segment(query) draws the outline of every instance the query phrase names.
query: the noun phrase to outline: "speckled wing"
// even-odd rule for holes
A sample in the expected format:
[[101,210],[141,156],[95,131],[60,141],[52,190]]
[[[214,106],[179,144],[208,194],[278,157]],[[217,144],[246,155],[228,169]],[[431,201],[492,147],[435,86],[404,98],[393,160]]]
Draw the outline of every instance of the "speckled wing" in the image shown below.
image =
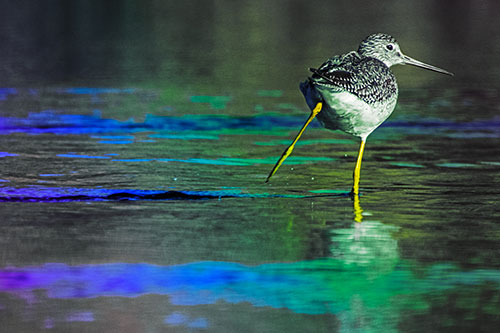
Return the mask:
[[373,58],[360,58],[356,52],[352,52],[344,55],[334,57],[325,62],[319,69],[310,69],[313,74],[310,79],[314,85],[322,86],[322,88],[328,88],[332,93],[346,91],[353,94],[363,101],[371,105],[380,102],[385,102],[397,97],[398,90],[395,77],[387,66],[382,62]]

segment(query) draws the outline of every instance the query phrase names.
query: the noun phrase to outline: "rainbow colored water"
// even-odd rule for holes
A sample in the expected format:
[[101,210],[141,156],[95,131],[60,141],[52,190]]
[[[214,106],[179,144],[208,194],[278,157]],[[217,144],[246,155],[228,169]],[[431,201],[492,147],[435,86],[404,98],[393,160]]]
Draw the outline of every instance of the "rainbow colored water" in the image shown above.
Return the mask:
[[[0,332],[63,332],[427,332],[444,331],[497,332],[500,325],[499,173],[500,169],[499,64],[498,5],[493,1],[445,3],[400,1],[354,3],[321,0],[316,6],[304,1],[91,1],[11,3],[1,11],[0,94]],[[297,84],[331,55],[355,49],[362,38],[377,31],[394,34],[404,53],[455,72],[453,79],[411,67],[394,66],[401,93],[394,115],[368,138],[361,174],[361,197],[354,201],[349,195],[358,143],[355,138],[325,130],[313,121],[289,158],[267,185],[267,174],[309,114]]]
[[[362,330],[387,331],[419,326],[419,317],[430,321],[429,327],[440,326],[443,315],[451,324],[465,324],[451,314],[458,310],[467,314],[470,326],[497,315],[496,296],[500,291],[500,273],[493,257],[497,213],[488,203],[498,190],[488,181],[500,164],[496,156],[456,155],[440,151],[438,142],[451,139],[463,146],[488,138],[493,146],[499,136],[497,120],[421,118],[400,115],[376,132],[369,143],[362,178],[362,197],[358,204],[348,196],[357,141],[349,137],[325,131],[315,125],[308,129],[305,139],[269,185],[263,181],[285,145],[307,115],[290,109],[279,93],[255,92],[255,99],[264,109],[253,115],[218,114],[238,99],[208,98],[191,98],[188,103],[203,104],[209,113],[178,115],[168,109],[158,115],[147,114],[137,118],[123,117],[115,105],[126,96],[129,106],[140,105],[145,89],[73,88],[46,90],[4,88],[7,111],[0,119],[2,178],[0,193],[4,218],[0,275],[0,312],[8,329],[27,327],[31,329],[71,328],[78,324],[99,329],[116,329],[110,322],[115,315],[103,306],[122,314],[125,306],[141,309],[128,315],[140,327],[217,330],[241,324],[242,320],[264,320],[266,326],[280,329],[288,325],[259,317],[263,311],[273,318],[295,321],[321,331],[333,326],[342,331]],[[66,108],[19,112],[27,101],[45,100],[54,95],[72,105],[90,105],[71,114]],[[227,321],[219,312],[240,313]],[[435,317],[436,306],[449,309]],[[467,236],[472,227],[475,237]],[[474,175],[475,182],[464,181]]]

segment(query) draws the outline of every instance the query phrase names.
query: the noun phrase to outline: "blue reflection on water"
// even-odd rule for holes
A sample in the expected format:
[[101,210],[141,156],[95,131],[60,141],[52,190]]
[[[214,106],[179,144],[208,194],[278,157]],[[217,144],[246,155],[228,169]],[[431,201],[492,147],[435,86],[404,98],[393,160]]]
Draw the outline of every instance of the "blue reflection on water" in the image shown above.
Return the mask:
[[131,140],[106,140],[104,141],[99,141],[100,144],[116,144],[120,145],[125,144],[131,144],[135,142]]
[[0,158],[3,157],[7,157],[18,156],[18,154],[11,153],[5,152],[0,152]]
[[[0,134],[9,134],[19,132],[31,134],[51,133],[56,134],[88,134],[111,133],[132,133],[144,131],[206,131],[226,129],[261,129],[288,128],[296,128],[301,126],[304,120],[303,116],[279,116],[265,115],[253,117],[236,117],[217,115],[197,115],[174,117],[147,115],[142,123],[131,119],[124,121],[101,118],[99,111],[91,115],[75,115],[61,114],[55,111],[49,110],[38,113],[30,113],[27,118],[7,117],[0,117]],[[318,127],[318,123],[312,126]]]
[[[236,166],[251,166],[261,164],[274,165],[279,156],[271,156],[271,157],[261,158],[223,158],[213,159],[193,158],[183,159],[161,158],[142,158],[114,159],[110,160],[113,162],[134,162],[132,163],[157,161],[158,162],[177,162],[197,164],[219,165]],[[325,157],[313,157],[291,156],[282,164],[289,165],[307,164],[322,161],[333,161],[337,158]],[[110,154],[106,154],[109,156],[89,155],[69,153],[67,154],[58,154],[57,157],[90,159],[110,159]]]
[[8,96],[11,95],[16,95],[18,92],[16,88],[0,88],[0,100],[7,100]]
[[219,135],[203,134],[188,133],[184,133],[182,134],[152,134],[148,136],[152,138],[169,139],[178,139],[187,140],[196,139],[215,140],[219,140]]
[[191,328],[206,328],[210,325],[208,325],[208,320],[205,318],[200,317],[192,319],[187,315],[177,312],[175,312],[165,317],[164,323],[169,325],[176,326],[185,326]]
[[97,139],[110,140],[133,140],[134,138],[134,136],[130,135],[94,135],[90,137]]
[[121,93],[130,94],[136,92],[136,89],[130,88],[123,89],[117,88],[108,88],[86,87],[70,87],[72,88],[68,88],[60,89],[59,92],[81,95],[86,95],[109,94],[116,94]]
[[[127,134],[148,131],[170,133],[152,134],[150,137],[170,139],[218,139],[217,134],[209,133],[199,133],[200,131],[249,130],[269,131],[270,136],[275,129],[294,130],[300,128],[305,120],[305,115],[263,114],[255,116],[239,117],[223,115],[190,115],[177,117],[146,115],[144,122],[137,122],[132,119],[122,121],[120,120],[102,118],[99,110],[95,110],[93,115],[75,115],[65,114],[52,110],[47,110],[37,113],[30,113],[26,118],[10,117],[0,117],[0,135],[4,135],[19,132],[31,134],[51,133],[56,134],[103,134],[114,133]],[[426,119],[402,121],[388,121],[380,127],[389,127],[404,128],[404,134],[437,134],[452,137],[462,136],[469,137],[500,137],[500,121],[497,117],[489,120],[479,120],[467,122],[455,122],[437,119]],[[320,127],[319,123],[313,122],[310,127]],[[186,137],[183,132],[189,132]]]
[[75,312],[71,313],[66,317],[66,321],[69,322],[90,322],[94,321],[94,316],[93,312],[87,311],[85,312]]
[[[260,193],[246,193],[240,190],[198,191],[170,190],[150,190],[130,189],[82,188],[30,186],[23,188],[0,186],[0,202],[61,202],[84,201],[123,201],[146,200],[200,200],[230,198],[306,198],[309,196],[299,195],[291,195]],[[336,196],[348,195],[348,192]]]
[[79,154],[57,154],[56,156],[62,157],[73,158],[77,158],[94,159],[108,159],[111,157],[107,156],[95,156]]
[[[436,291],[448,290],[455,287],[478,285],[486,282],[500,284],[500,273],[496,270],[476,270],[464,272],[449,264],[441,264],[430,267],[422,277],[415,277],[410,269],[411,263],[399,262],[392,271],[385,271],[373,276],[373,267],[353,264],[348,265],[340,259],[319,259],[292,263],[279,263],[250,266],[228,262],[199,262],[169,266],[161,266],[145,264],[112,263],[108,264],[71,266],[64,264],[46,264],[41,266],[21,267],[8,267],[0,270],[0,291],[29,298],[37,298],[30,293],[36,290],[46,290],[47,297],[61,299],[107,297],[117,296],[124,297],[136,297],[147,294],[168,295],[171,304],[188,306],[204,304],[213,304],[218,301],[233,303],[248,302],[255,306],[269,306],[275,308],[287,308],[297,313],[315,314],[336,313],[350,308],[350,299],[355,295],[361,297],[364,305],[370,308],[388,305],[391,298],[398,295],[415,295]],[[180,320],[178,317],[165,320]]]

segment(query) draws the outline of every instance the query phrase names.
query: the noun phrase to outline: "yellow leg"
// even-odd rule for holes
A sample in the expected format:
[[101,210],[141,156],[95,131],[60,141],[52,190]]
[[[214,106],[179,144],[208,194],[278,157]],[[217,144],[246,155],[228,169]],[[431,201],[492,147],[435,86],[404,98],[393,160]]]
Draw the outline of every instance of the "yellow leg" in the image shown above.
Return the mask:
[[355,222],[359,222],[361,223],[363,218],[362,213],[363,211],[360,205],[360,200],[359,195],[355,195],[353,199],[353,203],[354,217]]
[[361,164],[365,145],[366,139],[362,137],[356,164],[353,177],[354,178],[353,187],[351,193],[354,195],[359,195],[359,182],[360,178]]
[[321,110],[322,108],[322,103],[318,102],[314,109],[312,110],[311,114],[295,138],[290,146],[285,150],[280,158],[277,162],[268,176],[266,180],[266,184],[272,176],[276,173],[278,169],[284,161],[292,152],[296,143],[299,139],[306,128],[309,124],[316,116]]

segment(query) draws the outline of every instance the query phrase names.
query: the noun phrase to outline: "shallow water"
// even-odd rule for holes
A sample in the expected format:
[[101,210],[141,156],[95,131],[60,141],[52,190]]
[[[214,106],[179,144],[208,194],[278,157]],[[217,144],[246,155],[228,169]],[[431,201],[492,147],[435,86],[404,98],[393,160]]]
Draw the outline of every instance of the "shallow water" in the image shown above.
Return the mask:
[[[0,191],[4,221],[2,225],[1,313],[5,327],[118,329],[123,316],[143,331],[172,327],[191,329],[229,330],[236,326],[251,327],[257,321],[269,330],[288,329],[291,321],[296,329],[334,330],[369,329],[374,330],[422,328],[422,317],[427,327],[486,326],[497,322],[500,275],[498,257],[498,206],[500,157],[494,154],[499,143],[498,119],[439,119],[440,108],[429,118],[411,117],[411,107],[400,102],[400,113],[370,137],[363,166],[360,203],[355,203],[348,195],[358,141],[345,135],[324,131],[315,123],[270,183],[264,184],[265,177],[307,114],[279,109],[282,97],[261,97],[255,92],[255,102],[275,112],[261,111],[252,116],[162,114],[122,119],[109,108],[123,97],[140,107],[142,94],[154,95],[156,91],[139,89],[74,91],[70,89],[15,89],[3,103],[16,112],[6,111],[1,120],[3,176]],[[64,109],[50,108],[37,112],[22,109],[24,104],[60,101],[82,106],[71,113]],[[457,109],[463,101],[457,100],[447,107]],[[419,107],[431,109],[432,99]]]
[[[359,201],[348,196],[359,141],[345,134],[323,130],[316,121],[310,125],[291,156],[267,185],[264,181],[272,167],[309,114],[296,85],[308,72],[297,70],[320,62],[332,45],[309,44],[314,51],[302,56],[300,45],[313,33],[308,30],[287,41],[283,21],[271,22],[269,31],[253,23],[269,21],[258,11],[265,5],[257,0],[257,7],[216,3],[209,23],[200,18],[199,25],[212,27],[219,37],[198,42],[212,51],[204,55],[210,66],[194,65],[186,70],[185,61],[202,58],[179,39],[166,35],[171,44],[154,44],[165,51],[166,61],[157,63],[164,53],[148,50],[143,54],[127,43],[138,42],[131,27],[108,41],[115,47],[124,43],[132,54],[124,54],[121,65],[68,55],[78,66],[68,69],[69,80],[38,78],[47,69],[33,60],[33,72],[20,70],[6,79],[10,87],[0,89],[0,215],[0,327],[2,331],[118,331],[122,332],[199,331],[311,332],[470,331],[494,331],[500,324],[500,250],[499,243],[500,145],[499,91],[489,85],[498,78],[486,75],[481,84],[471,87],[468,67],[452,79],[410,68],[395,68],[401,89],[398,107],[389,120],[369,137],[363,162]],[[246,18],[239,29],[250,34],[237,48],[235,31],[222,32],[229,23],[225,13],[237,11]],[[443,39],[467,52],[476,44],[442,37],[440,23],[431,20],[433,47]],[[442,50],[437,64],[452,71],[455,60]],[[298,21],[306,20],[298,1],[286,8]],[[291,52],[282,58],[272,45],[277,39]],[[146,42],[161,39],[141,24]],[[313,27],[330,24],[316,10]],[[105,47],[90,34],[82,37],[95,42],[92,54]],[[235,53],[247,60],[236,76]],[[183,14],[190,5],[170,4],[169,9]],[[157,69],[167,78],[142,80]],[[195,30],[172,19],[196,40]],[[164,23],[153,32],[170,31],[172,23]],[[92,71],[97,68],[107,69],[102,78]],[[16,64],[14,59],[3,57],[2,64]],[[367,20],[371,30],[384,28]],[[175,76],[185,69],[184,82]],[[486,25],[487,19],[473,24]],[[161,15],[147,12],[146,17]]]

